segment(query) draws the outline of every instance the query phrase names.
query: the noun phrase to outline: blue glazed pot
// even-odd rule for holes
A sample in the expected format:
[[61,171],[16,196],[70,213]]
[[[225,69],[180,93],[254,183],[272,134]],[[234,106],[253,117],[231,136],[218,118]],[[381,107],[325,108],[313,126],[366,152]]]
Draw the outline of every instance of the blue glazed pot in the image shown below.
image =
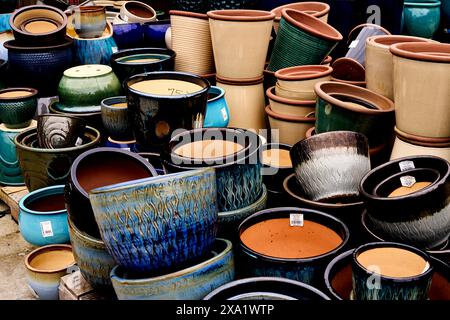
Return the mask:
[[138,48],[143,46],[145,25],[138,23],[122,23],[118,24],[113,24],[113,37],[118,49],[122,50],[123,49]]
[[[11,15],[12,14],[0,14],[0,33],[3,32],[11,30],[11,26],[10,26],[9,22]],[[3,1],[5,0],[2,0],[0,0],[0,4]],[[0,8],[0,13],[3,13],[1,12],[3,8],[1,10]],[[6,0],[6,1],[10,1],[12,0]],[[3,5],[4,4],[0,5],[3,6]],[[17,1],[15,0],[14,0],[13,1]]]
[[167,30],[170,26],[170,20],[160,20],[162,21],[157,21],[146,23],[142,25],[145,43],[149,45],[147,46],[154,47],[165,48],[166,46],[165,37]]
[[404,13],[404,31],[408,34],[412,36],[417,36],[425,38],[432,38],[436,31],[438,30],[440,22],[440,10],[441,2],[436,0],[424,0],[421,2],[405,2]]
[[21,199],[19,203],[19,228],[22,235],[26,241],[36,246],[41,246],[53,244],[70,243],[67,220],[67,212],[64,201],[64,185],[56,185],[31,192]]
[[166,269],[195,260],[210,251],[216,237],[218,213],[217,215],[215,173],[213,169],[203,169],[169,175],[155,177],[132,181],[92,190],[89,194],[90,202],[103,240],[109,252],[118,264],[130,271],[141,272],[149,272]]
[[221,88],[216,86],[212,86],[208,92],[208,98],[206,114],[204,124],[203,126],[206,128],[219,127],[227,127],[229,121],[230,115],[228,107],[226,102],[225,95],[225,90]]
[[145,278],[141,275],[135,275],[126,271],[121,266],[116,266],[111,272],[111,279],[116,293],[119,300],[200,300],[213,290],[225,284],[234,280],[234,264],[232,248],[232,243],[224,239],[217,239],[214,244],[211,251],[205,256],[201,258],[194,264],[189,264],[183,269],[179,267],[171,273]]

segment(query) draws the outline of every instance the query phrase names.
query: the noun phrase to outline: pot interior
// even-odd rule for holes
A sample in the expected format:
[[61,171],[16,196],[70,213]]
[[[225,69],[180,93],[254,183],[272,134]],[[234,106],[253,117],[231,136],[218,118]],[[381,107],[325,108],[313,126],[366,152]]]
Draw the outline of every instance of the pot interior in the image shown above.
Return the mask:
[[17,89],[19,90],[11,89],[6,89],[8,90],[4,90],[0,91],[0,101],[3,99],[23,99],[31,96],[35,94],[34,93],[30,91]]
[[55,246],[53,247],[42,248],[32,253],[31,253],[27,260],[29,266],[39,272],[61,271],[67,268],[75,263],[74,256],[70,247]]
[[330,96],[339,100],[347,104],[359,109],[361,109],[382,110],[379,107],[367,101],[362,99],[357,99],[359,98],[349,95],[331,93]]
[[37,194],[34,196],[30,196],[24,201],[24,205],[27,209],[38,212],[44,212],[60,211],[65,210],[65,203],[63,189],[61,189],[58,193],[52,194]]
[[153,11],[151,10],[146,6],[145,5],[134,2],[129,2],[131,3],[125,3],[124,5],[126,9],[129,12],[134,15],[138,17],[145,18],[151,18],[155,15]]
[[18,28],[23,30],[23,26],[28,24],[29,22],[36,21],[50,21],[54,24],[59,28],[64,22],[64,18],[62,17],[60,13],[54,10],[50,10],[45,8],[37,8],[33,9],[25,10],[18,14],[14,17],[13,24]]
[[61,24],[59,24],[53,20],[49,19],[43,19],[45,18],[39,19],[31,19],[27,21],[20,26],[21,30],[33,34],[44,34],[56,31],[60,25]]
[[116,61],[121,63],[133,65],[150,64],[155,63],[166,60],[172,58],[168,55],[160,54],[142,53],[140,54],[134,54],[118,58]]

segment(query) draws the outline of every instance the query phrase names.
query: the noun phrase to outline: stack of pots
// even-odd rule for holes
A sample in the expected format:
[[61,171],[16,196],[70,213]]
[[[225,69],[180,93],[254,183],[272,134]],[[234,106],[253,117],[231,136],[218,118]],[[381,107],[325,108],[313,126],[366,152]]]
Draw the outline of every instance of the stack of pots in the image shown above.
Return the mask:
[[217,86],[225,89],[228,106],[230,110],[229,126],[233,127],[258,130],[266,128],[265,112],[264,80],[263,72],[269,45],[273,22],[275,14],[266,11],[250,10],[219,10],[208,12],[217,78]]

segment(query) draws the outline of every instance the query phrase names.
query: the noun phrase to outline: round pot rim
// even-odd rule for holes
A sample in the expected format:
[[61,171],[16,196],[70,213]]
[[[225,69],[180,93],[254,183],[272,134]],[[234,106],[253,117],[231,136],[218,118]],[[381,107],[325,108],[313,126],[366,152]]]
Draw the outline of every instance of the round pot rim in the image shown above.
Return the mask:
[[405,1],[404,3],[405,7],[439,7],[441,6],[441,2],[437,0],[428,0],[425,2],[413,2]]
[[[317,79],[331,75],[333,69],[331,66],[319,65],[305,65],[303,66],[297,66],[285,68],[279,70],[275,72],[275,77],[280,80],[287,81],[293,81],[310,80]],[[302,74],[302,72],[310,72],[305,74],[306,73]]]
[[265,111],[269,117],[279,120],[290,122],[313,122],[317,121],[315,117],[298,117],[276,113],[272,110],[270,105],[265,106]]
[[282,97],[278,96],[274,93],[275,89],[276,86],[272,86],[266,90],[266,94],[269,99],[279,103],[295,106],[308,106],[315,105],[317,101],[313,100],[296,100]]
[[273,20],[275,18],[275,14],[269,11],[257,10],[233,9],[231,10],[214,10],[207,12],[208,18],[213,20],[232,21],[237,22],[241,21],[242,22],[256,22]]
[[66,114],[68,115],[60,114],[44,113],[39,115],[38,114],[37,118],[51,117],[64,118],[69,118],[82,121],[85,122],[85,120],[83,118],[75,116],[76,115]]
[[[265,144],[261,146],[260,150],[261,154],[261,159],[263,158],[262,153],[265,151],[277,149],[278,150],[290,151],[292,147],[292,145],[287,144],[283,143],[271,142]],[[293,166],[281,166],[275,167],[277,166],[271,166],[261,161],[264,168],[275,168],[279,170],[289,170],[293,169]],[[272,192],[275,190],[271,190]]]
[[64,43],[54,44],[56,45],[34,46],[22,46],[16,42],[18,41],[16,40],[9,40],[3,44],[6,49],[14,51],[34,52],[35,51],[47,51],[60,49],[64,49],[71,46],[73,43],[73,41],[68,35],[65,39]]
[[[335,28],[317,18],[310,15],[297,10],[287,8],[282,10],[282,17],[288,22],[295,27],[308,32],[309,34],[332,41],[341,41],[344,37]],[[328,30],[328,33],[324,33],[319,31],[315,28],[304,22],[300,22],[296,20],[291,16],[292,14],[297,15],[301,17],[307,22],[312,22],[320,25],[324,28]]]
[[169,13],[170,16],[182,16],[186,17],[195,18],[206,20],[208,20],[208,15],[206,14],[194,12],[185,11],[177,10],[170,10]]
[[98,5],[94,5],[92,6],[81,6],[76,9],[78,9],[82,11],[91,12],[96,12],[105,11],[106,14],[106,8],[103,6]]
[[104,244],[103,240],[95,238],[81,231],[76,227],[74,223],[71,219],[69,215],[68,216],[68,220],[67,218],[69,229],[69,230],[72,229],[72,230],[76,235],[77,237],[81,238],[85,241],[91,242],[106,249],[105,242]]
[[[157,64],[175,58],[176,54],[173,50],[166,48],[160,48],[146,47],[144,48],[136,48],[119,50],[111,55],[111,62],[123,66],[131,66],[127,62],[117,61],[117,59],[121,59],[134,54],[141,54],[138,52],[142,52],[142,54],[159,54],[164,55],[166,52],[169,57],[157,61],[140,63],[132,66],[141,66]],[[159,52],[143,52],[148,50],[149,51],[161,51]]]
[[256,207],[257,207],[267,200],[268,193],[267,188],[263,183],[262,186],[262,191],[261,195],[255,202],[251,204],[246,207],[232,211],[220,212],[218,214],[219,219],[222,218],[235,215],[239,213],[246,212],[247,212]]
[[[433,40],[414,36],[400,35],[375,35],[377,36],[372,36],[366,39],[366,45],[368,45],[373,46],[377,48],[381,48],[389,51],[390,46],[397,43],[417,42],[432,43],[437,43],[439,42]],[[382,42],[384,41],[388,41],[391,40],[388,45]]]
[[75,258],[73,263],[66,266],[64,268],[48,270],[40,270],[33,267],[29,263],[31,258],[41,251],[45,251],[52,248],[58,249],[58,248],[65,251],[69,251],[66,249],[70,249],[70,250],[73,254],[72,247],[73,246],[66,244],[51,244],[53,245],[48,245],[40,247],[34,250],[27,255],[25,259],[25,265],[28,270],[33,272],[46,274],[57,273],[67,270],[67,268],[74,266],[76,263]]
[[131,145],[136,143],[136,140],[132,140],[122,141],[112,139],[110,136],[107,139],[109,142],[122,145]]
[[[110,38],[113,37],[114,32],[114,28],[111,22],[107,20],[105,30],[107,33],[106,35],[102,35],[101,37],[93,38],[82,38],[77,35],[72,36],[68,34],[67,36],[75,42],[94,41],[98,41],[102,40],[102,41]],[[121,24],[117,25],[120,26],[120,25]]]
[[432,144],[436,144],[435,148],[436,147],[449,147],[450,145],[450,137],[446,138],[440,138],[424,137],[407,133],[399,129],[395,125],[394,130],[398,138],[407,142],[415,143],[414,142],[425,144],[427,145],[425,146],[432,146]]
[[[239,247],[243,250],[262,260],[280,263],[301,263],[317,261],[334,255],[347,245],[350,236],[350,232],[347,226],[342,221],[335,217],[326,213],[313,209],[309,209],[297,207],[279,207],[275,208],[271,208],[262,210],[251,215],[241,222],[238,228],[239,238]],[[339,245],[334,249],[323,254],[304,258],[281,258],[269,256],[255,251],[244,244],[241,238],[241,232],[244,225],[249,221],[257,217],[273,213],[287,213],[291,212],[302,213],[308,213],[318,215],[329,220],[331,220],[340,225],[344,232],[344,237]],[[323,224],[322,225],[337,233],[334,229]]]
[[324,16],[330,12],[330,7],[331,6],[326,3],[322,2],[311,1],[307,1],[309,2],[305,2],[287,3],[289,4],[282,5],[271,10],[271,12],[275,13],[275,21],[278,21],[277,22],[281,20],[281,11],[286,8],[288,8],[298,10],[303,12],[305,11],[309,11],[311,10],[306,10],[300,9],[296,6],[305,5],[314,5],[321,6],[322,10],[309,14],[315,17],[320,18]]
[[[394,44],[390,46],[390,52],[395,56],[412,60],[416,60],[420,61],[429,62],[450,63],[450,44],[442,43],[413,42],[407,42],[401,43]],[[436,55],[428,54],[431,52],[440,53],[444,53],[444,55]],[[412,49],[422,49],[421,52],[416,52]]]
[[[330,282],[332,268],[333,269],[334,268],[336,264],[345,258],[349,257],[354,252],[355,248],[353,248],[343,252],[335,257],[328,263],[326,268],[324,272],[324,277],[325,285],[328,291],[332,296],[338,300],[343,300],[343,299],[336,291],[333,287],[331,281]],[[351,265],[351,260],[350,263]]]
[[[58,210],[48,211],[37,211],[30,209],[25,205],[25,201],[26,201],[31,197],[36,196],[36,195],[49,190],[61,190],[61,193],[56,192],[51,194],[52,195],[60,195],[58,194],[64,195],[64,185],[52,185],[54,186],[50,186],[35,190],[29,193],[25,196],[19,201],[19,208],[23,210],[28,214],[40,215],[41,216],[57,215],[65,213],[67,213],[67,209],[66,208]],[[42,197],[41,198],[37,198],[37,199],[41,199]]]
[[27,96],[15,97],[0,97],[0,102],[7,101],[5,102],[16,101],[22,101],[22,100],[31,98],[36,97],[37,93],[38,95],[38,90],[34,89],[35,88],[19,87],[12,87],[8,88],[2,89],[0,91],[0,94],[7,92],[16,91],[26,91],[31,93],[31,94]]
[[[98,115],[101,115],[101,110],[97,111],[89,112],[85,112],[81,113],[77,112],[72,112],[60,110],[59,108],[55,108],[55,106],[59,105],[63,105],[61,103],[57,101],[54,101],[50,103],[49,107],[49,111],[54,112],[54,114],[68,115],[72,115],[80,117],[86,117]],[[101,108],[101,106],[98,107]]]
[[109,101],[107,100],[114,100],[112,99],[123,101],[121,102],[115,102],[118,103],[126,103],[127,105],[127,97],[125,96],[117,96],[113,97],[110,97],[106,98],[101,101],[101,106],[104,108],[115,110],[127,110],[128,108],[128,106],[124,106],[116,107],[118,106],[113,107],[109,104],[108,103]]
[[[126,12],[126,14],[134,18],[137,18],[143,20],[150,20],[154,18],[156,18],[157,14],[155,9],[149,5],[145,3],[138,1],[126,1],[122,6],[123,12]],[[153,13],[153,16],[149,18],[145,18],[140,16],[138,16],[132,13],[128,10],[127,5],[134,5],[132,4],[142,7],[144,7]],[[122,10],[121,11],[119,14],[121,17]]]
[[207,101],[207,103],[211,103],[221,99],[224,98],[225,94],[225,90],[217,86],[211,86],[209,90],[208,89],[208,94],[211,89],[219,91],[219,92],[218,96],[214,97],[215,98],[209,99]]
[[224,84],[238,86],[247,86],[260,84],[264,82],[264,75],[252,78],[233,79],[231,78],[223,77],[216,75],[216,81]]

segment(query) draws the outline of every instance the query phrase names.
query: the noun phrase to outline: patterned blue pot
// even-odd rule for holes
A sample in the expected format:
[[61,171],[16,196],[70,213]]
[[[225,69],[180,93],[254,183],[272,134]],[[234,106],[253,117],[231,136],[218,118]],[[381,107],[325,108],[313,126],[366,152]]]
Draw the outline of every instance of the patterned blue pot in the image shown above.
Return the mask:
[[230,114],[228,106],[225,97],[225,90],[219,87],[215,86],[211,86],[208,92],[208,97],[207,108],[203,127],[207,128],[220,127],[227,127],[229,122]]
[[149,272],[168,269],[180,264],[195,260],[210,251],[217,232],[217,214],[215,173],[213,169],[203,169],[169,175],[154,177],[122,183],[92,190],[89,194],[90,202],[103,240],[109,252],[118,264],[130,271],[141,272]]
[[200,300],[213,290],[225,284],[234,280],[234,262],[231,242],[223,239],[217,239],[214,244],[211,251],[205,256],[201,258],[194,264],[189,264],[183,269],[179,267],[175,268],[176,271],[146,278],[141,275],[129,273],[120,266],[116,266],[111,272],[111,279],[116,293],[119,300]]

